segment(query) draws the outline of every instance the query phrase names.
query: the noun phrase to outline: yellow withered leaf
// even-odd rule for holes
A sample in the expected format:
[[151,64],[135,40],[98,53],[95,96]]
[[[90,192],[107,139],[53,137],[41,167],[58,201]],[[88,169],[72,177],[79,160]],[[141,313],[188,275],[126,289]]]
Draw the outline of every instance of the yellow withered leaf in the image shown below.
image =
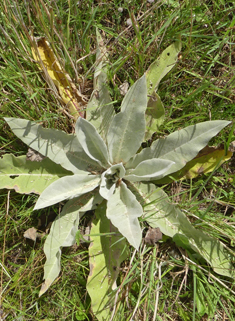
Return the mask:
[[198,176],[199,174],[203,174],[211,172],[228,160],[232,157],[233,153],[231,151],[225,152],[224,148],[219,148],[206,146],[198,155],[183,168],[181,173],[182,177],[181,179],[188,178],[194,178]]
[[174,180],[178,180],[191,179],[196,178],[198,175],[212,172],[214,170],[232,157],[233,153],[230,149],[226,153],[223,147],[211,147],[207,146],[201,150],[195,158],[190,161],[180,170],[168,176],[156,181],[156,184],[168,184]]
[[58,91],[60,97],[63,102],[66,106],[70,114],[76,119],[80,116],[84,118],[86,103],[87,105],[86,98],[78,90],[68,74],[64,70],[55,56],[48,42],[45,38],[35,39],[36,47],[32,49],[32,53],[34,58],[38,63],[41,69],[44,73],[50,87],[52,81],[56,87]]

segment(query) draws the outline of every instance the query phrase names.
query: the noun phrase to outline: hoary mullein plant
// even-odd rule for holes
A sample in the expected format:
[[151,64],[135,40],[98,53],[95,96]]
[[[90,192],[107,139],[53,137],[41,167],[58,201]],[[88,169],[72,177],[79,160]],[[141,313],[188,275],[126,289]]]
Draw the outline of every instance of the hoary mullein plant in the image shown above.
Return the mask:
[[[213,268],[216,272],[230,277],[234,276],[229,252],[221,242],[194,228],[180,210],[172,204],[162,189],[156,186],[158,180],[179,170],[197,155],[200,150],[206,146],[209,140],[231,122],[223,120],[210,121],[193,125],[175,132],[166,137],[154,141],[150,148],[140,149],[146,133],[146,108],[149,103],[148,92],[148,81],[144,74],[129,90],[123,99],[119,113],[110,113],[105,125],[105,130],[101,131],[102,121],[97,127],[95,121],[90,122],[82,117],[78,119],[75,126],[75,134],[68,134],[59,130],[43,128],[40,124],[25,119],[5,118],[14,133],[26,144],[48,158],[30,169],[24,179],[25,185],[34,187],[28,189],[29,192],[36,192],[40,194],[34,209],[38,210],[62,202],[67,201],[58,217],[53,223],[44,245],[46,260],[44,271],[45,281],[40,292],[42,296],[60,273],[61,248],[75,244],[80,218],[89,210],[96,210],[91,230],[90,261],[91,270],[88,280],[87,288],[91,298],[93,311],[99,320],[104,320],[108,317],[112,303],[111,295],[117,287],[116,281],[121,263],[127,256],[128,244],[139,250],[142,238],[142,231],[139,219],[146,222],[152,227],[159,227],[164,234],[172,237],[175,242],[200,254]],[[13,156],[7,155],[12,167],[30,168],[29,162],[25,161],[19,165]],[[15,181],[20,180],[22,171],[15,170],[10,174],[16,176]]]

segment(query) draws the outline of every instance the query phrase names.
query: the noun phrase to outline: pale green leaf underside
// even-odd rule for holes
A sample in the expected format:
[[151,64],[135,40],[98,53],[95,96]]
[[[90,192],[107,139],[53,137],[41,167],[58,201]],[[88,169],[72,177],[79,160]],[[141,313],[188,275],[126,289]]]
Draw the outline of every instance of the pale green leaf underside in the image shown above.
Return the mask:
[[22,156],[16,157],[11,154],[7,154],[2,157],[0,164],[0,188],[14,189],[16,192],[21,193],[28,194],[33,193],[40,194],[51,184],[56,181],[60,178],[64,176],[72,174],[73,173],[68,171],[59,165],[54,163],[50,159],[46,158],[39,162],[34,162],[26,160],[26,156]]
[[67,202],[62,211],[53,223],[44,245],[44,252],[46,256],[46,262],[44,266],[44,279],[45,281],[42,286],[40,291],[39,296],[46,292],[52,283],[58,276],[61,268],[60,264],[61,254],[61,247],[65,247],[72,246],[75,242],[75,236],[78,229],[79,219],[84,213],[84,212],[95,208],[97,203],[101,202],[101,199],[91,193],[89,193],[79,198],[75,198]]
[[101,203],[95,211],[96,221],[92,223],[92,228],[90,233],[92,242],[89,248],[89,253],[90,273],[88,277],[87,289],[91,299],[91,304],[93,312],[98,320],[105,320],[109,319],[111,312],[110,308],[113,307],[115,293],[112,290],[116,288],[116,280],[118,276],[121,262],[127,258],[128,247],[126,245],[126,240],[111,223],[106,216],[106,209],[105,202]]
[[154,132],[156,132],[158,129],[163,123],[165,118],[165,110],[162,102],[159,96],[156,92],[152,92],[150,99],[149,97],[145,118],[146,122],[145,141],[151,138]]
[[33,210],[44,208],[65,200],[80,196],[86,193],[95,189],[99,185],[100,181],[100,177],[95,175],[91,175],[90,173],[86,172],[82,172],[81,174],[77,174],[70,176],[65,176],[53,183],[45,190],[43,192],[39,198]]
[[125,176],[123,177],[126,179],[133,182],[140,181],[147,181],[155,179],[159,179],[165,176],[164,174],[168,171],[168,170],[174,163],[174,162],[166,160],[158,159],[150,159],[142,162],[138,164],[138,165],[135,169],[131,169],[127,171]]
[[156,189],[155,185],[151,184],[145,184],[137,183],[136,186],[138,189],[141,197],[137,197],[144,207],[144,218],[152,228],[159,227],[163,234],[172,237],[181,236],[188,240],[188,243],[192,249],[201,255],[212,267],[216,273],[234,278],[235,274],[231,261],[231,257],[229,252],[221,242],[198,229],[194,228],[183,213],[171,203],[166,194],[160,189]]
[[114,116],[113,120],[109,128],[107,136],[107,140],[110,159],[112,163],[126,162],[136,153],[140,146],[143,140],[145,131],[145,112],[147,105],[147,99],[146,80],[144,75],[129,89],[122,103],[121,108],[121,112]]
[[175,164],[171,166],[167,173],[165,175],[172,173],[184,167],[186,163],[194,158],[198,153],[202,149],[206,146],[210,139],[220,132],[222,129],[230,123],[229,121],[219,120],[211,121],[204,122],[189,126],[184,129],[182,129],[171,134],[165,138],[156,140],[152,145],[152,146],[144,149],[138,154],[135,156],[126,164],[126,168],[132,168],[136,167],[139,163],[145,160],[152,158],[158,158],[170,160],[175,162]]
[[176,42],[165,49],[162,53],[150,66],[146,72],[147,90],[147,95],[151,95],[154,90],[156,90],[161,80],[174,66],[178,59],[178,55],[181,49],[181,43],[180,41],[176,41]]
[[42,126],[28,120],[23,119],[11,118],[5,118],[8,124],[11,128],[15,135],[19,138],[26,144],[43,155],[46,156],[56,163],[59,164],[66,169],[71,171],[75,173],[81,170],[86,170],[88,166],[92,165],[97,166],[97,162],[89,158],[84,152],[82,148],[75,135],[70,135],[60,130],[43,128]]
[[137,249],[138,249],[142,238],[142,234],[140,226],[138,219],[142,214],[143,210],[133,193],[129,190],[124,182],[121,182],[120,186],[115,189],[115,193],[111,195],[107,203],[107,218],[111,220],[112,224],[116,227],[123,236],[125,236],[130,244]]
[[86,288],[91,299],[91,307],[93,312],[98,320],[101,321],[108,320],[110,313],[110,309],[113,304],[113,298],[111,301],[109,294],[110,286],[109,282],[111,281],[109,277],[109,273],[107,268],[104,254],[102,251],[102,246],[100,234],[100,221],[96,222],[97,223],[92,222],[91,229],[90,233],[92,242],[89,247],[89,258],[90,272],[87,280],[87,284]]
[[108,159],[108,153],[107,148],[104,142],[93,125],[86,120],[80,117],[77,121],[76,124],[75,129],[77,137],[83,149],[88,156],[95,161],[102,167],[106,167],[110,165]]
[[120,265],[128,256],[129,248],[127,244],[126,240],[116,227],[115,228],[106,215],[106,209],[107,203],[103,202],[96,210],[95,215],[100,218],[101,222],[100,229],[100,233],[102,233],[101,239],[102,249],[105,256],[106,266],[108,268],[111,278],[110,287],[111,285],[113,290],[116,286],[115,282],[118,276],[119,272]]

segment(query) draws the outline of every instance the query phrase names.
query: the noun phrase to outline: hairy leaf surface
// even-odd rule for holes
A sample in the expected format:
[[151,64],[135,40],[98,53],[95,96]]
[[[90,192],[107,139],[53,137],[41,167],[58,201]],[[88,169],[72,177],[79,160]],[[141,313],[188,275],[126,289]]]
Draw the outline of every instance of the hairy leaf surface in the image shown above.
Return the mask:
[[125,176],[123,177],[126,179],[133,182],[140,181],[148,181],[150,180],[162,178],[164,175],[168,170],[174,163],[174,162],[166,160],[158,159],[149,159],[139,163],[135,169],[131,169],[127,171]]
[[72,172],[68,171],[59,165],[54,163],[50,159],[46,158],[39,162],[34,162],[26,160],[26,156],[22,156],[16,157],[11,154],[7,154],[2,156],[0,163],[0,188],[14,189],[16,192],[21,193],[28,194],[33,193],[40,194],[51,184],[56,181],[60,178],[64,176],[72,175]]
[[108,200],[113,193],[114,193],[116,186],[116,182],[112,180],[111,180],[105,176],[107,172],[106,170],[101,176],[101,181],[99,191],[100,195],[105,199]]
[[[104,234],[101,237],[102,250],[104,254],[105,258],[106,265],[109,271],[110,275],[110,285],[114,290],[116,287],[116,282],[119,272],[120,268],[120,264],[128,257],[129,249],[125,238],[111,222],[107,217],[106,214],[107,207],[107,203],[102,203],[99,208],[98,207],[95,213],[100,219],[100,232]],[[97,210],[99,210],[98,214]]]
[[80,196],[95,189],[99,185],[100,181],[100,177],[95,175],[90,175],[90,173],[81,171],[81,174],[75,174],[71,176],[65,176],[53,183],[45,190],[43,192],[39,198],[33,210],[44,208],[62,201],[65,200]]
[[107,218],[111,220],[112,224],[116,227],[123,236],[125,236],[130,244],[138,250],[142,237],[142,233],[138,219],[143,213],[143,209],[139,203],[136,199],[135,195],[129,190],[124,182],[121,182],[120,186],[116,188],[115,193],[111,195],[107,203]]
[[109,198],[114,192],[116,185],[116,183],[119,178],[123,178],[125,173],[125,169],[122,163],[118,164],[113,165],[104,172],[101,176],[100,190],[100,194],[104,199],[108,200]]
[[86,170],[88,166],[93,165],[97,167],[97,163],[86,155],[83,150],[76,136],[74,135],[70,135],[60,130],[50,129],[46,129],[34,122],[29,121],[29,120],[13,118],[5,118],[8,124],[11,128],[15,135],[19,138],[26,144],[43,155],[46,156],[56,163],[59,164],[66,169],[71,171],[75,173],[81,170]]
[[78,140],[80,143],[85,152],[89,157],[97,162],[98,162],[101,167],[106,167],[110,166],[108,159],[108,153],[107,148],[104,142],[93,125],[91,124],[86,120],[82,118],[79,118],[76,124],[75,129],[77,136]]
[[152,145],[152,146],[144,149],[138,154],[133,157],[126,165],[126,168],[134,168],[141,162],[148,159],[153,158],[158,158],[170,160],[176,162],[171,167],[166,174],[167,175],[176,171],[180,169],[185,166],[185,164],[196,156],[200,150],[206,146],[209,140],[217,134],[226,126],[231,123],[229,121],[219,120],[211,121],[204,122],[194,125],[192,125],[171,134],[165,138],[156,140]]
[[79,220],[86,211],[94,209],[98,203],[100,203],[102,199],[98,195],[94,197],[93,193],[90,193],[78,198],[75,198],[67,202],[60,214],[53,223],[51,227],[50,232],[45,242],[44,247],[44,252],[46,256],[46,262],[44,266],[44,279],[45,281],[42,286],[40,291],[39,296],[46,292],[52,283],[58,276],[61,268],[60,264],[61,256],[61,247],[66,247],[71,246],[75,243],[75,239],[76,233],[78,229]]
[[145,129],[145,111],[147,106],[146,85],[146,80],[144,75],[129,89],[122,103],[121,108],[121,112],[115,115],[109,128],[107,137],[108,147],[110,157],[110,161],[113,163],[126,162],[136,153],[140,146],[144,137]]

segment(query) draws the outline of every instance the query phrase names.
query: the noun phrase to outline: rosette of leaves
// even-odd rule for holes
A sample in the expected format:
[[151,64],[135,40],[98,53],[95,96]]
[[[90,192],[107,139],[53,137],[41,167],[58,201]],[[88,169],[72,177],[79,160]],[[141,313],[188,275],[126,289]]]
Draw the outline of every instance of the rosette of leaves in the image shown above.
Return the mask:
[[[114,285],[118,272],[111,267],[120,263],[126,255],[121,250],[126,245],[123,235],[136,250],[140,247],[142,232],[138,218],[142,217],[153,227],[159,227],[163,233],[171,237],[182,246],[193,249],[212,265],[216,272],[229,276],[233,275],[230,268],[230,256],[222,243],[193,228],[183,213],[172,205],[164,192],[151,183],[184,167],[186,163],[195,157],[201,149],[207,145],[208,141],[230,122],[222,120],[210,121],[190,126],[171,134],[165,138],[156,140],[151,147],[146,148],[138,153],[145,135],[145,114],[147,106],[147,88],[145,74],[131,87],[122,102],[120,112],[111,116],[102,135],[98,131],[94,125],[82,118],[78,119],[75,126],[75,134],[70,134],[54,129],[46,129],[34,122],[22,119],[5,118],[14,133],[26,144],[51,160],[61,173],[41,194],[34,209],[41,209],[63,201],[68,200],[61,213],[53,224],[45,243],[44,249],[47,259],[45,266],[45,281],[40,293],[44,293],[60,272],[60,265],[61,247],[72,245],[75,241],[75,236],[78,229],[79,220],[86,211],[97,208],[96,215],[100,225],[100,232],[115,234],[115,241],[110,268],[112,281],[108,283],[105,291]],[[109,227],[102,230],[102,225],[106,226],[110,222]],[[97,307],[93,304],[93,310],[99,311]],[[43,171],[40,179],[44,180]]]
[[52,129],[45,129],[33,122],[21,119],[5,118],[15,134],[31,147],[73,173],[62,177],[50,184],[41,194],[34,208],[36,210],[44,208],[65,200],[82,200],[84,194],[99,195],[98,200],[107,200],[107,217],[123,236],[125,236],[131,245],[138,249],[141,241],[141,230],[138,219],[143,213],[143,209],[128,186],[133,182],[157,180],[164,176],[175,162],[171,160],[152,157],[146,158],[140,161],[135,161],[135,156],[140,147],[145,135],[145,113],[147,106],[147,89],[145,75],[130,88],[122,103],[120,112],[113,117],[104,141],[93,125],[83,118],[78,119],[75,126],[76,135],[71,135]]

